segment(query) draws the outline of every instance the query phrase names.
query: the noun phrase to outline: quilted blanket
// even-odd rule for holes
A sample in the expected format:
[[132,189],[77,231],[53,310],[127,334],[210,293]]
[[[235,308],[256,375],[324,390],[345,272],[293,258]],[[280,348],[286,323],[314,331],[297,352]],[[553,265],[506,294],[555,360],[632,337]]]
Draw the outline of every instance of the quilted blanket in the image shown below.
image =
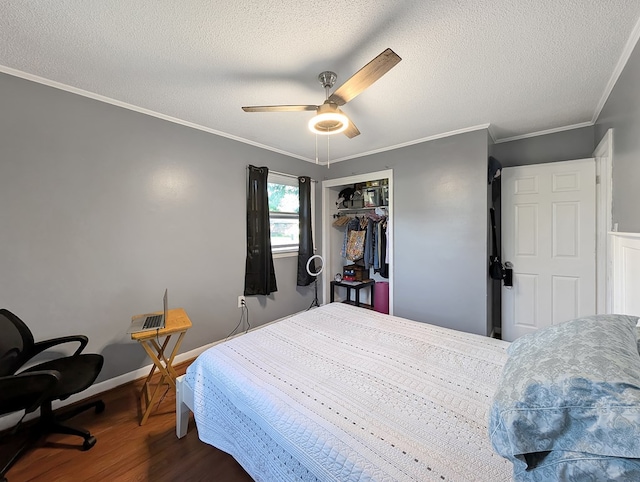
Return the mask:
[[506,358],[507,342],[416,322],[338,303],[333,303],[272,324],[212,347],[197,358],[187,371],[186,381],[194,392],[194,414],[200,439],[229,453],[258,481],[316,480],[327,481],[498,481],[511,479],[512,464],[492,451],[487,430],[488,410]]

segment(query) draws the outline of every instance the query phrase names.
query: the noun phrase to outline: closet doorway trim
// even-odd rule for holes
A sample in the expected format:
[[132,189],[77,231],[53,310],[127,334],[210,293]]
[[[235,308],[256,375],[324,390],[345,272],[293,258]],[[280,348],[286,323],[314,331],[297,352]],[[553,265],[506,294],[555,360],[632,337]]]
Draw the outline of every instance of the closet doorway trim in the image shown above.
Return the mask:
[[[388,178],[388,195],[389,203],[388,210],[389,216],[392,220],[392,228],[389,234],[389,314],[393,316],[394,308],[394,282],[395,278],[394,247],[394,229],[395,223],[394,210],[393,169],[384,170],[322,181],[322,247],[323,257],[329,267],[333,256],[339,256],[339,246],[332,246],[330,233],[332,228],[333,218],[332,213],[335,212],[336,193],[334,192],[336,187]],[[322,280],[323,303],[330,299],[330,283],[333,277],[325,273]]]

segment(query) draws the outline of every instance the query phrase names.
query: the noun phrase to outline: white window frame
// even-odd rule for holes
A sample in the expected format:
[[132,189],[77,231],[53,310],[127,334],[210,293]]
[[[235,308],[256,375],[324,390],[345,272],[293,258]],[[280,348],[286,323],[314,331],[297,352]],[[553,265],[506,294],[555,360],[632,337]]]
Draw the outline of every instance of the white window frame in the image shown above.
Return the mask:
[[[274,184],[280,184],[299,187],[298,178],[292,176],[277,174],[269,172],[267,182]],[[299,245],[286,247],[274,247],[272,244],[272,254],[274,258],[279,258],[297,256],[299,251]],[[315,189],[311,188],[311,216],[312,230],[314,247],[315,249]],[[283,217],[293,217],[284,215]],[[271,219],[271,212],[270,214],[270,221]],[[298,221],[299,219],[299,213],[298,215]]]

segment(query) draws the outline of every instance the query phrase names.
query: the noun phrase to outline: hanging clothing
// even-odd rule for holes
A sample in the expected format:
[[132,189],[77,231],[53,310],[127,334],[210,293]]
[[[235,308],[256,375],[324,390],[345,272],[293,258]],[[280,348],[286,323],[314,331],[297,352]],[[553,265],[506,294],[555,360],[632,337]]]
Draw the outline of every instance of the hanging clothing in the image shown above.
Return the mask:
[[364,253],[364,243],[366,231],[362,230],[352,230],[349,236],[349,240],[347,246],[346,259],[354,262],[362,260]]
[[273,292],[277,291],[277,287],[271,247],[269,211],[267,184],[268,167],[257,167],[250,165],[248,169],[247,204],[247,246],[244,295],[268,295]]
[[386,218],[377,223],[377,247],[376,251],[377,259],[374,263],[374,272],[385,278],[389,278],[389,269],[387,253],[388,253],[387,234],[388,222],[388,218]]
[[374,240],[374,233],[375,221],[370,218],[367,219],[366,233],[364,245],[364,255],[363,260],[365,269],[369,269],[373,266],[374,260],[374,251],[375,247]]
[[386,261],[390,258],[389,253],[390,248],[388,247],[390,246],[389,239],[389,234],[391,230],[391,220],[388,216],[385,221],[386,222],[385,231],[386,244],[385,257]]
[[381,243],[380,239],[382,230],[382,222],[380,221],[376,223],[374,231],[375,244],[374,255],[374,260],[373,264],[374,272],[376,272],[380,269],[381,247]]
[[350,219],[346,226],[341,253],[341,257],[346,258],[347,256],[347,246],[349,239],[350,232],[353,230],[358,230],[360,225],[360,221],[357,217],[355,218],[350,218]]

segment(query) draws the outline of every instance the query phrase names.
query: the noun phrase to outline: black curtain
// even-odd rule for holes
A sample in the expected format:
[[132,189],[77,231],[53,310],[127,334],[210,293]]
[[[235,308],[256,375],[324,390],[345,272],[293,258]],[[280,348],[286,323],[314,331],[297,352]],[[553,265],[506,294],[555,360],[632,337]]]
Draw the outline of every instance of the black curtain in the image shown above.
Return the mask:
[[276,281],[271,247],[270,234],[269,209],[267,185],[268,167],[257,167],[250,165],[248,169],[247,208],[247,248],[244,295],[268,295],[273,292],[277,291]]
[[[313,256],[314,252],[311,221],[311,177],[303,176],[298,178],[299,184],[299,250],[298,259],[297,282],[297,286],[307,286],[313,282],[315,278],[307,273],[306,266],[309,258]],[[311,271],[315,273],[315,261],[312,261],[309,266]]]

